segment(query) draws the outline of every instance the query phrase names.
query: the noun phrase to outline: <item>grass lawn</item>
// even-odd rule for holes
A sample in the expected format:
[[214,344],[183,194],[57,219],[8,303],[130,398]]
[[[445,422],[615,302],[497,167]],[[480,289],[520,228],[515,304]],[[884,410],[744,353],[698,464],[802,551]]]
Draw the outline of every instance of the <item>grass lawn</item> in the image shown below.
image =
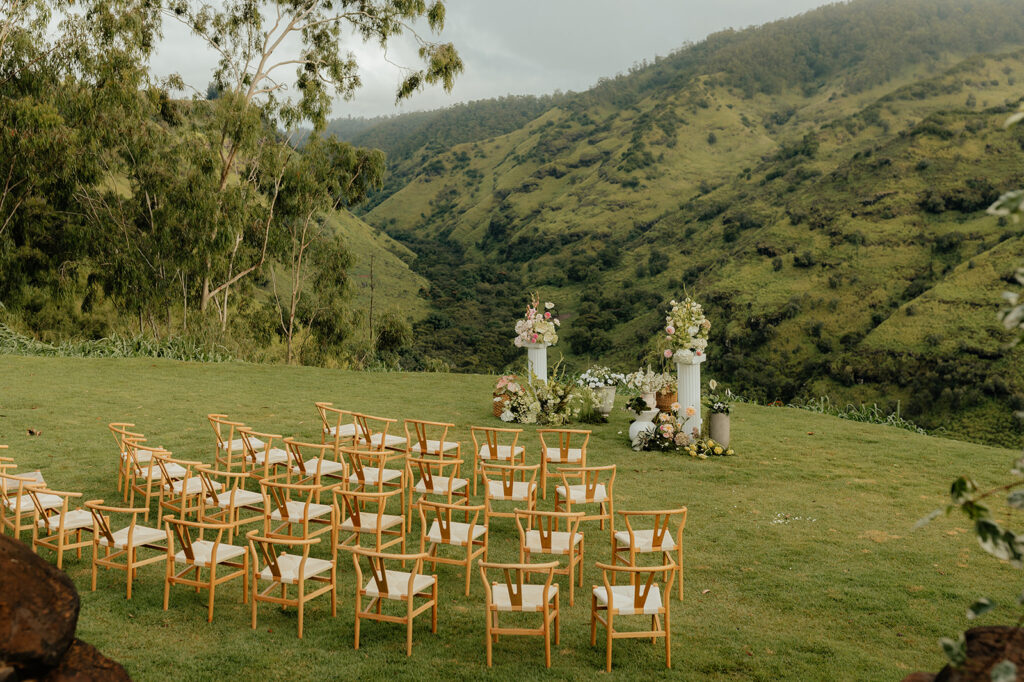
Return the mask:
[[[943,518],[918,531],[913,522],[941,503],[954,476],[972,472],[982,485],[998,481],[1016,453],[789,409],[739,405],[732,416],[735,457],[699,461],[672,455],[632,452],[625,443],[626,413],[616,410],[610,424],[594,427],[589,462],[618,465],[616,509],[687,507],[685,602],[672,601],[673,671],[664,670],[664,648],[642,641],[616,641],[613,678],[897,680],[912,669],[937,670],[945,662],[936,640],[967,628],[965,609],[978,596],[1010,604],[1019,591],[1018,573],[982,553],[962,518]],[[4,357],[0,359],[0,437],[23,470],[41,468],[50,486],[116,502],[116,451],[106,423],[130,420],[153,441],[184,457],[212,461],[214,439],[205,414],[221,411],[260,430],[319,440],[316,399],[372,414],[454,421],[467,461],[471,452],[468,425],[495,424],[488,401],[492,377],[467,375],[362,373],[244,364],[205,365],[156,360],[69,359]],[[430,634],[428,616],[416,621],[413,657],[405,657],[402,627],[366,621],[359,652],[352,648],[354,588],[352,565],[339,565],[339,614],[332,620],[327,598],[309,603],[303,641],[296,639],[296,614],[261,605],[258,629],[251,631],[239,581],[219,589],[214,623],[205,622],[205,598],[179,586],[172,591],[170,611],[162,612],[163,564],[141,568],[130,603],[124,599],[124,574],[101,573],[97,592],[89,592],[89,561],[69,554],[64,566],[83,593],[78,635],[121,663],[137,679],[182,679],[451,678],[531,679],[545,675],[541,639],[503,637],[495,647],[493,671],[485,666],[483,588],[475,568],[471,597],[464,598],[459,567],[438,566],[442,604],[437,635]],[[593,562],[610,560],[608,535],[588,523],[584,584],[572,609],[563,598],[562,643],[553,649],[552,676],[570,680],[604,676],[604,645],[589,646],[589,588],[601,580]],[[491,530],[491,560],[515,560],[516,536],[512,520],[497,519]],[[531,463],[539,451],[532,426],[523,435]],[[998,610],[980,619],[983,624],[1010,621],[1009,610]]]

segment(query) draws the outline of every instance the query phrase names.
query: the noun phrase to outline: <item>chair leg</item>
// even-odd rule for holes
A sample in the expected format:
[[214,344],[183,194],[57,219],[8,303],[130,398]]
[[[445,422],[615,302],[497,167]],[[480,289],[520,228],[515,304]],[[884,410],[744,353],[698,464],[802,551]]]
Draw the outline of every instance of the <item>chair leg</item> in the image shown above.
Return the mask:
[[214,610],[216,582],[216,565],[211,562],[209,580],[210,578],[209,586],[208,609],[208,623],[212,623]]
[[488,668],[492,667],[492,650],[493,646],[492,637],[492,615],[489,607],[486,612],[486,622],[485,626],[486,638],[486,650],[487,664]]
[[543,634],[545,646],[545,664],[546,668],[550,668],[551,663],[550,640],[550,621],[548,617],[548,606],[545,604],[543,611]]
[[670,638],[671,634],[670,627],[670,622],[669,609],[666,605],[665,614],[665,635],[664,633],[666,652],[666,667],[671,669],[671,651]]
[[597,612],[596,596],[592,596],[592,603],[590,623],[590,646],[596,646],[596,610]]
[[683,601],[684,589],[683,560],[682,547],[678,548],[678,597],[679,601]]
[[560,641],[560,596],[557,592],[555,595],[555,612],[554,616],[555,630],[555,645],[559,645]]
[[409,594],[407,602],[406,629],[406,650],[407,656],[411,656],[412,649],[413,619],[413,602],[414,598],[412,594]]
[[436,575],[432,591],[432,601],[433,601],[431,613],[432,613],[432,634],[436,634],[437,630],[437,616],[438,602],[437,595],[438,589]]
[[606,613],[606,671],[611,673],[612,663],[613,629],[612,625],[613,621],[613,617],[609,608]]
[[357,585],[357,592],[355,602],[354,640],[354,649],[358,651],[360,640],[360,623],[361,601],[361,592]]

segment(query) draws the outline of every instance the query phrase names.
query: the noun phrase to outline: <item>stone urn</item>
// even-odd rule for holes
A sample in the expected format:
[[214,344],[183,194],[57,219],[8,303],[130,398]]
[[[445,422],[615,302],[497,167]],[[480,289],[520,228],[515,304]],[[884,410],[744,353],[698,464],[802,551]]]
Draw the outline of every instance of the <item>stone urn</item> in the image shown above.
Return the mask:
[[709,420],[709,437],[724,448],[729,447],[730,437],[730,415],[727,413],[711,413]]
[[601,415],[607,418],[613,409],[616,390],[616,386],[602,386],[594,390],[599,399],[600,403],[598,411]]

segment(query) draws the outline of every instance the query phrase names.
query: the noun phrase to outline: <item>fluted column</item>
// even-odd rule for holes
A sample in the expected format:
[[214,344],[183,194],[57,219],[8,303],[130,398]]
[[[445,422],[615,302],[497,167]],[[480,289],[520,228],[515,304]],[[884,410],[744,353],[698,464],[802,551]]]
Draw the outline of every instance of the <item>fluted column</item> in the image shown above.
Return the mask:
[[[706,354],[699,354],[677,361],[677,392],[680,409],[678,416],[683,422],[683,431],[690,435],[695,427],[700,434],[702,425],[701,410],[701,393],[700,364],[706,360]],[[687,410],[690,406],[694,409],[694,413],[691,417],[687,415]]]
[[550,344],[542,343],[527,343],[522,345],[528,349],[528,366],[531,377],[535,377],[546,384],[547,376],[547,349]]

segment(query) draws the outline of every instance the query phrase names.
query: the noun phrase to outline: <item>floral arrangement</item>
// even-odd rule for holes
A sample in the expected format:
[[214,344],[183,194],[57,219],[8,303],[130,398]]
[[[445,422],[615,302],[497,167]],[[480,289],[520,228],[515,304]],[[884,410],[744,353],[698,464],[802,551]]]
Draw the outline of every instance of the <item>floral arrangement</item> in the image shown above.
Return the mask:
[[595,365],[584,372],[577,380],[577,385],[584,386],[594,389],[605,387],[617,386],[625,383],[626,378],[623,374],[614,372],[608,367]]
[[729,414],[731,411],[731,402],[734,397],[730,390],[726,389],[723,395],[716,392],[718,383],[713,379],[708,382],[709,392],[705,398],[705,402],[711,413]]
[[[641,431],[633,441],[632,446],[634,450],[673,452],[701,459],[705,459],[711,456],[730,456],[735,454],[734,450],[725,447],[709,438],[701,438],[696,427],[688,434],[684,429],[684,422],[677,419],[673,413],[661,411],[654,420],[655,428]],[[688,416],[692,416],[693,407],[687,407]]]
[[514,345],[520,347],[530,343],[545,343],[553,346],[558,340],[557,332],[560,322],[554,309],[556,304],[545,301],[542,313],[539,295],[534,293],[527,308],[524,318],[516,322],[515,329],[517,335],[514,339]]
[[[579,419],[585,408],[595,409],[601,404],[595,392],[587,386],[579,386],[565,379],[557,366],[546,383],[537,381],[532,384],[506,384],[506,393],[509,397],[499,417],[502,421],[529,424],[554,425],[563,425]],[[515,393],[509,389],[512,385],[519,389]],[[504,400],[500,396],[494,400]]]
[[680,303],[674,300],[670,301],[671,309],[667,316],[664,332],[659,338],[659,349],[664,359],[673,359],[677,361],[701,354],[705,351],[711,323],[704,315],[701,305],[688,297]]
[[523,390],[521,385],[518,381],[517,375],[502,375],[499,379],[493,392],[493,396],[512,395],[516,395],[521,394]]
[[625,376],[623,383],[628,388],[640,393],[653,393],[662,391],[667,387],[671,388],[674,387],[673,377],[668,372],[654,372],[649,365],[645,368],[641,368]]

